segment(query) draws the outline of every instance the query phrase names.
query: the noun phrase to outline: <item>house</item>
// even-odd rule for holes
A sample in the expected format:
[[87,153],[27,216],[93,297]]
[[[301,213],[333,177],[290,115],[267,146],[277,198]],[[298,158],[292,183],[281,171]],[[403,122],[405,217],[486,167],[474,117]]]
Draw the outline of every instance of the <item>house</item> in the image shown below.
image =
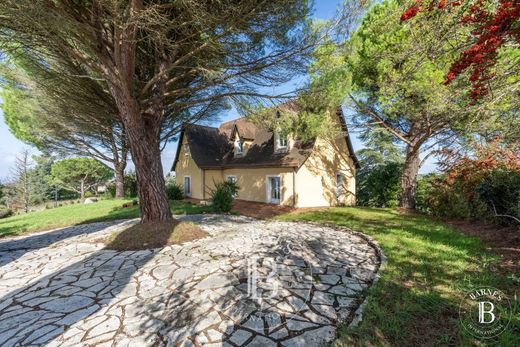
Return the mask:
[[317,139],[304,142],[289,136],[285,137],[278,132],[265,130],[244,117],[221,124],[218,128],[199,125],[185,125],[181,132],[172,171],[176,171],[176,182],[184,187],[185,196],[203,200],[209,199],[216,183],[226,180],[236,182],[239,188],[237,199],[298,207],[317,207],[355,204],[355,174],[359,164],[354,153],[342,112],[337,110],[337,124],[343,131],[336,139]]

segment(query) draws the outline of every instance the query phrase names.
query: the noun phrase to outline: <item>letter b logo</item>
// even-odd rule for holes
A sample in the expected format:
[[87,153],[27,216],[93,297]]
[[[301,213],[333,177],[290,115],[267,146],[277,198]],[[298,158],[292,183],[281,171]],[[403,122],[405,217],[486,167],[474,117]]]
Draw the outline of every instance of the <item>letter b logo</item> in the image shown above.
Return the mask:
[[482,301],[478,303],[479,313],[479,323],[484,324],[490,324],[494,322],[495,320],[495,316],[493,312],[494,310],[494,305],[492,302],[486,301]]

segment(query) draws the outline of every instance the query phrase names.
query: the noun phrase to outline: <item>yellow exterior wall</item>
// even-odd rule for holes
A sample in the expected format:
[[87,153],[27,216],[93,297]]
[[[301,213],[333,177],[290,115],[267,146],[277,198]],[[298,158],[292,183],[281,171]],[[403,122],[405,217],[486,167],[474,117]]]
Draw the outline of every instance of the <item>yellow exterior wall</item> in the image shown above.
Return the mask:
[[184,185],[184,176],[190,176],[192,184],[192,192],[191,197],[198,199],[209,200],[216,183],[226,180],[228,176],[236,176],[239,190],[237,199],[260,202],[267,202],[267,175],[281,176],[281,204],[286,205],[293,205],[293,170],[290,168],[258,168],[218,169],[213,169],[203,170],[198,167],[190,155],[185,157],[184,148],[184,144],[188,142],[184,138],[176,169],[176,184]]
[[[296,207],[313,207],[343,205],[355,205],[355,167],[344,138],[340,137],[334,140],[324,139],[317,139],[312,153],[302,167],[297,171],[296,178],[296,190],[297,194],[296,203]],[[338,200],[336,196],[336,173],[343,173],[343,185],[341,198]]]
[[293,188],[293,168],[237,168],[235,169],[227,169],[223,170],[223,178],[226,179],[229,175],[237,177],[237,183],[239,190],[237,199],[267,203],[267,176],[281,176],[281,204],[292,206],[294,193]]
[[215,184],[217,184],[224,181],[223,170],[205,170],[204,172],[205,178],[204,176],[205,184],[205,192],[204,199],[210,199],[212,190],[215,188]]
[[192,158],[191,153],[187,156],[185,154],[184,146],[187,142],[186,136],[184,137],[178,160],[176,167],[176,183],[180,185],[184,185],[184,176],[191,176],[191,197],[198,199],[203,199],[203,194],[202,179],[203,173],[202,169],[200,169]]
[[[182,186],[184,182],[184,176],[190,176],[192,184],[192,198],[209,200],[214,184],[226,180],[229,175],[237,177],[237,185],[239,186],[238,199],[259,202],[267,202],[267,175],[281,176],[282,186],[281,205],[304,207],[334,206],[339,204],[350,205],[355,205],[355,167],[343,137],[332,140],[318,139],[315,144],[313,152],[306,161],[303,166],[295,171],[291,168],[244,168],[203,170],[198,167],[190,155],[186,157],[182,146],[176,170],[176,182]],[[339,202],[336,196],[336,175],[339,171],[343,174],[343,193]],[[186,143],[185,137],[182,145]],[[295,187],[296,195],[293,188]]]

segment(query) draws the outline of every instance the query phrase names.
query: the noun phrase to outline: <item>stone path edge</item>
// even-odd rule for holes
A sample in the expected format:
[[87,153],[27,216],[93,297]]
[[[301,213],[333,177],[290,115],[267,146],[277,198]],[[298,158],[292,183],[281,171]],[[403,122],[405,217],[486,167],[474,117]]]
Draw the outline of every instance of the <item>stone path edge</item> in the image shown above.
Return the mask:
[[[329,223],[322,223],[306,221],[296,221],[297,223],[301,223],[311,225],[324,226],[339,231],[352,234],[358,236],[363,239],[375,250],[379,263],[373,279],[371,280],[367,290],[371,289],[379,280],[381,276],[381,271],[387,266],[387,259],[378,241],[363,232],[353,230],[347,227],[338,226],[337,224]],[[359,325],[363,318],[363,313],[368,302],[368,297],[365,294],[365,297],[356,301],[359,302],[358,306],[345,320],[338,322],[337,328],[341,325],[345,325],[348,327],[355,327]],[[336,334],[335,339],[338,338],[339,329],[336,329]]]

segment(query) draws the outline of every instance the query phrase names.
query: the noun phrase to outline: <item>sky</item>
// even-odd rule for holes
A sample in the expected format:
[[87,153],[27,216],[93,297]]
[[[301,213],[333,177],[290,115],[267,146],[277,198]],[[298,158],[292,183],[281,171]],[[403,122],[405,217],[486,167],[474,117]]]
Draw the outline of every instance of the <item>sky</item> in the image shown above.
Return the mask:
[[[25,149],[29,149],[34,154],[38,154],[37,150],[21,142],[14,137],[5,123],[2,111],[0,108],[0,181],[6,180],[10,175],[11,169],[17,156]],[[317,19],[327,19],[333,16],[337,7],[341,4],[343,0],[316,0],[314,13],[313,17]],[[177,144],[175,141],[167,144],[162,153],[162,162],[165,173],[169,172],[174,160]],[[240,116],[235,110],[231,110],[220,115],[219,119],[209,125],[217,125],[221,122],[237,118]],[[421,173],[427,173],[435,170],[435,160],[431,157],[421,169]],[[363,148],[363,144],[357,137],[355,132],[351,131],[352,142],[355,151]],[[133,165],[130,163],[128,169],[132,169]],[[287,86],[280,87],[285,89],[291,86]]]

